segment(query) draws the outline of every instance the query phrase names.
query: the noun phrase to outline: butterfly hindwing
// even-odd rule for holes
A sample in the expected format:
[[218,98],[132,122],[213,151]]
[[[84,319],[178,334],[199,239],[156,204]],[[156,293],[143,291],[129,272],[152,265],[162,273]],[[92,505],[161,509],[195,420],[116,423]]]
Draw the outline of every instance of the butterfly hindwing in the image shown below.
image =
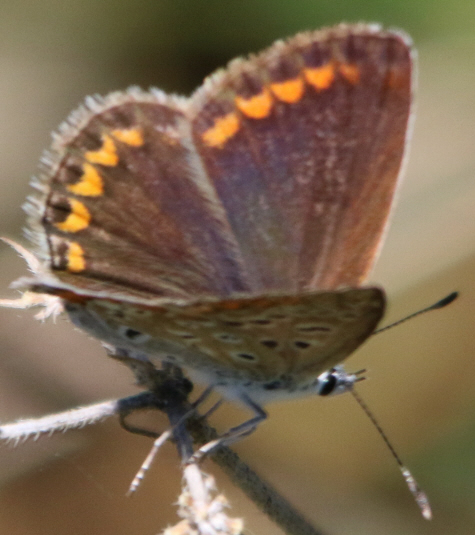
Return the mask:
[[179,298],[195,293],[199,295],[225,294],[248,289],[239,260],[239,255],[225,217],[214,208],[213,201],[195,182],[194,151],[187,130],[187,121],[180,107],[180,100],[167,97],[161,93],[145,94],[137,91],[109,96],[99,109],[83,110],[56,143],[54,155],[48,171],[54,175],[45,177],[49,182],[42,220],[52,269],[63,281],[75,286],[113,292]]
[[338,291],[311,293],[301,296],[281,295],[225,300],[207,300],[181,306],[170,304],[119,307],[108,300],[91,300],[87,305],[89,312],[105,319],[111,332],[122,333],[122,340],[111,340],[115,345],[126,344],[151,356],[158,355],[162,359],[171,359],[181,365],[203,371],[210,370],[225,375],[260,381],[268,381],[285,375],[294,377],[297,382],[306,380],[342,361],[360,345],[372,333],[384,313],[384,294],[378,287]]

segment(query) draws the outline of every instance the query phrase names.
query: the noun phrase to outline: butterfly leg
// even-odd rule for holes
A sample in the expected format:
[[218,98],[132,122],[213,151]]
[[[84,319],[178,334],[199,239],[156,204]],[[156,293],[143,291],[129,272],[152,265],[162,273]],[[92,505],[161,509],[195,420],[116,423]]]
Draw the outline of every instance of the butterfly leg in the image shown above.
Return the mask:
[[[132,432],[144,434],[148,436],[153,436],[155,439],[154,443],[149,453],[134,477],[128,489],[127,495],[130,495],[137,490],[151,466],[160,448],[167,440],[171,439],[181,425],[194,414],[198,406],[206,400],[213,390],[212,386],[206,388],[203,392],[193,404],[191,409],[185,412],[173,425],[158,436],[145,430],[138,430],[135,428],[125,427],[123,422],[121,420],[121,425],[128,430],[131,430]],[[205,416],[218,408],[221,403],[221,399],[207,412]]]
[[267,413],[263,410],[261,406],[254,402],[250,397],[241,392],[240,399],[254,414],[254,416],[237,426],[230,429],[225,433],[216,439],[205,444],[197,450],[189,460],[188,463],[200,462],[215,449],[222,446],[227,446],[253,433],[259,424],[267,418]]

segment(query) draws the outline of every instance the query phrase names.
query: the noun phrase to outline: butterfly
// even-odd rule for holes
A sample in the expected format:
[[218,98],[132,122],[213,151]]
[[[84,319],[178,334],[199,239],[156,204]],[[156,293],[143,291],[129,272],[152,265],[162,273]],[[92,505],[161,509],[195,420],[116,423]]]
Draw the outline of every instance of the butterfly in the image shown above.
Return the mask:
[[385,294],[379,287],[363,287],[380,248],[394,196],[405,151],[412,96],[412,58],[410,38],[399,32],[381,30],[380,26],[359,24],[302,33],[246,59],[237,59],[205,80],[190,98],[168,95],[156,88],[146,92],[135,87],[103,97],[91,97],[61,125],[50,150],[43,156],[41,172],[33,184],[38,193],[28,199],[29,235],[37,247],[29,262],[34,275],[20,281],[28,296],[48,296],[66,311],[74,324],[107,343],[153,363],[172,363],[186,369],[192,377],[249,407],[256,415],[251,428],[266,415],[260,407],[273,400],[320,392],[355,380],[335,368],[373,333],[385,310]]

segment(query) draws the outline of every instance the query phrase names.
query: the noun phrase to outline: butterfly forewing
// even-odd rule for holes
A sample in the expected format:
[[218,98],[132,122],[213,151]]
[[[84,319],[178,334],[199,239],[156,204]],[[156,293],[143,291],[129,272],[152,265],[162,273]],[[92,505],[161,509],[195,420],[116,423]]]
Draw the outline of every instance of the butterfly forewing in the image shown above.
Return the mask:
[[403,155],[411,97],[411,58],[407,41],[398,34],[381,32],[366,26],[341,26],[333,29],[298,35],[286,42],[280,42],[250,61],[234,61],[228,70],[217,74],[195,95],[197,106],[196,117],[193,123],[197,147],[225,210],[245,262],[248,278],[255,290],[297,291],[359,285],[371,268],[389,212]]

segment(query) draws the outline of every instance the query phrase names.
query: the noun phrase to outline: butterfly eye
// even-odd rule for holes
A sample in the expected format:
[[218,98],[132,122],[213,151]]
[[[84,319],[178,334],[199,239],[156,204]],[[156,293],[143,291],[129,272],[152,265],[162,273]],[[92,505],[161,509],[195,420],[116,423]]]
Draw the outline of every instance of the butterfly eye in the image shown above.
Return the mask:
[[318,377],[319,388],[318,389],[318,394],[322,396],[326,396],[332,394],[336,386],[337,382],[335,375],[334,376],[330,370],[330,372],[326,372],[322,374]]
[[319,375],[316,384],[317,386],[316,390],[319,395],[323,396],[341,394],[352,390],[354,383],[358,381],[358,374],[350,374],[346,372],[342,366],[336,366],[329,370]]

